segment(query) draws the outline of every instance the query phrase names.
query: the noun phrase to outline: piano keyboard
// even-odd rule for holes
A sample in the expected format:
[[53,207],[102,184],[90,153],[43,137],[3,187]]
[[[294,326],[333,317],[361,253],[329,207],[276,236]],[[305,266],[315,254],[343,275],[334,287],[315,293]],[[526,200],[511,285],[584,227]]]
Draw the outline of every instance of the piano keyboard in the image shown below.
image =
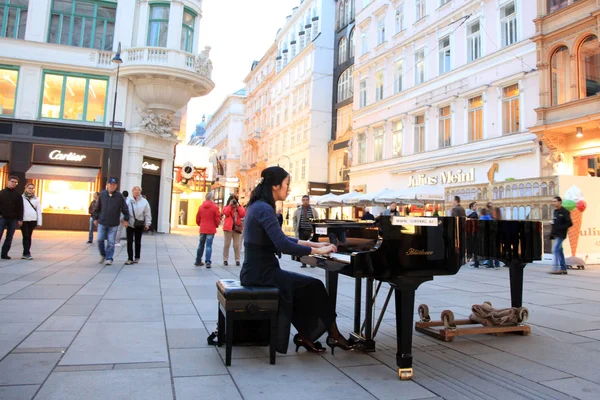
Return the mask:
[[332,260],[343,262],[349,264],[351,263],[351,256],[350,254],[336,253],[330,253],[329,256],[329,258],[334,259]]

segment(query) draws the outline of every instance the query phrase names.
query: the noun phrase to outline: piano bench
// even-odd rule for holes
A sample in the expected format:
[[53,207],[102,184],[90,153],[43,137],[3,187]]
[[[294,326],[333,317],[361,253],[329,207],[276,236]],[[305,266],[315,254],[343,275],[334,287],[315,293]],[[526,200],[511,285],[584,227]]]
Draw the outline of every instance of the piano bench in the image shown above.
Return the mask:
[[233,331],[234,321],[244,320],[248,321],[265,320],[269,320],[270,330],[269,346],[270,356],[270,364],[274,365],[275,361],[276,337],[279,294],[279,289],[272,287],[246,286],[242,286],[239,281],[226,279],[222,279],[217,282],[217,295],[219,304],[218,321],[218,344],[221,345],[224,341],[226,345],[226,366],[230,366],[234,334]]

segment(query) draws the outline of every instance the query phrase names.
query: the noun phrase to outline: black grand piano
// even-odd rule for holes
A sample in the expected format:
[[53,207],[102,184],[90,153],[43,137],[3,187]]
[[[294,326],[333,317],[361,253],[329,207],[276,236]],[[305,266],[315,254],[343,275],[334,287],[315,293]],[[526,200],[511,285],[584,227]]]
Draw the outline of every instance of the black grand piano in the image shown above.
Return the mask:
[[[312,241],[327,241],[337,245],[338,251],[327,256],[313,255],[295,258],[303,263],[326,270],[326,285],[334,303],[336,299],[339,274],[355,278],[354,328],[350,335],[363,351],[375,351],[374,337],[383,317],[383,312],[373,330],[373,283],[378,282],[375,298],[383,281],[389,283],[392,289],[389,293],[383,307],[384,312],[393,291],[395,296],[397,343],[397,365],[400,379],[412,379],[412,339],[415,291],[424,282],[431,280],[436,276],[456,274],[465,262],[465,255],[474,253],[483,258],[498,258],[510,267],[511,298],[513,307],[520,307],[522,301],[523,269],[526,264],[542,258],[542,223],[534,221],[484,221],[453,217],[391,217],[381,216],[378,222],[324,221],[313,221],[313,232]],[[367,280],[365,291],[365,320],[361,320],[362,278]]]

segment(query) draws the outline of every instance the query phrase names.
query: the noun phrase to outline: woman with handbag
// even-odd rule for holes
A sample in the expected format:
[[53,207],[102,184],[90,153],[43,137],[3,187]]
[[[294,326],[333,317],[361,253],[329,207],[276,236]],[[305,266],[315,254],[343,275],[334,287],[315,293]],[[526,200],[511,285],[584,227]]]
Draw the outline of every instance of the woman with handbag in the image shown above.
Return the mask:
[[240,256],[241,238],[243,230],[243,224],[242,220],[245,216],[246,212],[244,208],[239,205],[236,197],[232,195],[228,201],[228,205],[223,209],[222,213],[225,217],[223,225],[224,236],[225,238],[223,252],[223,265],[227,267],[231,242],[233,241],[234,254],[236,263],[236,266],[240,266]]
[[[139,262],[141,250],[141,240],[143,231],[147,231],[152,223],[151,210],[148,202],[141,194],[141,189],[138,185],[132,188],[132,198],[128,200],[128,205],[130,217],[129,224],[126,231],[127,237],[127,247],[128,259],[125,264],[130,265]],[[135,259],[134,256],[133,243],[135,239]]]
[[42,226],[42,215],[40,201],[34,194],[35,186],[31,183],[25,185],[25,190],[22,196],[23,200],[23,223],[21,227],[22,236],[23,252],[22,259],[33,260],[30,252],[32,233],[37,226]]

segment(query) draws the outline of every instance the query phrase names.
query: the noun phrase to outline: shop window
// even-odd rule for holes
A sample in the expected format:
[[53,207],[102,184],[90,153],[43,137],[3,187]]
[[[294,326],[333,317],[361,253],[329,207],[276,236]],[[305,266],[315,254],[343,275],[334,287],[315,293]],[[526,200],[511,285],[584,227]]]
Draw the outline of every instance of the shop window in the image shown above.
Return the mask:
[[184,9],[183,20],[181,38],[181,50],[185,51],[190,53],[193,52],[194,28],[195,23],[196,13],[186,8]]
[[41,185],[41,201],[44,213],[79,215],[87,215],[92,193],[96,190],[94,183],[86,182],[67,181],[55,180],[43,180]]
[[539,190],[539,185],[538,183],[534,183],[533,186],[533,191],[532,195],[535,196],[539,196],[540,191]]
[[149,46],[162,47],[166,47],[167,45],[168,26],[170,6],[167,4],[150,5],[150,14],[148,35],[147,44]]
[[25,34],[29,0],[4,0],[0,6],[0,37],[4,37],[16,39],[24,39]]
[[548,195],[551,196],[555,196],[555,186],[554,182],[550,182],[548,186]]
[[584,98],[594,96],[600,92],[600,48],[597,36],[590,36],[581,44],[579,51],[579,62],[580,88],[581,98]]
[[58,119],[99,123],[104,123],[105,119],[106,99],[108,84],[108,78],[98,77],[92,77],[81,75],[73,75],[45,72],[43,80],[43,93],[42,104],[40,114],[40,118]]
[[14,116],[14,111],[17,88],[19,71],[18,68],[4,66],[0,66],[0,116]]
[[112,51],[114,36],[117,2],[112,4],[104,1],[86,0],[53,0],[48,38],[48,43],[53,43],[86,48],[94,48],[99,50]]
[[562,46],[553,53],[551,60],[551,74],[552,106],[565,103],[569,101],[570,79],[570,68],[569,51],[566,46]]

